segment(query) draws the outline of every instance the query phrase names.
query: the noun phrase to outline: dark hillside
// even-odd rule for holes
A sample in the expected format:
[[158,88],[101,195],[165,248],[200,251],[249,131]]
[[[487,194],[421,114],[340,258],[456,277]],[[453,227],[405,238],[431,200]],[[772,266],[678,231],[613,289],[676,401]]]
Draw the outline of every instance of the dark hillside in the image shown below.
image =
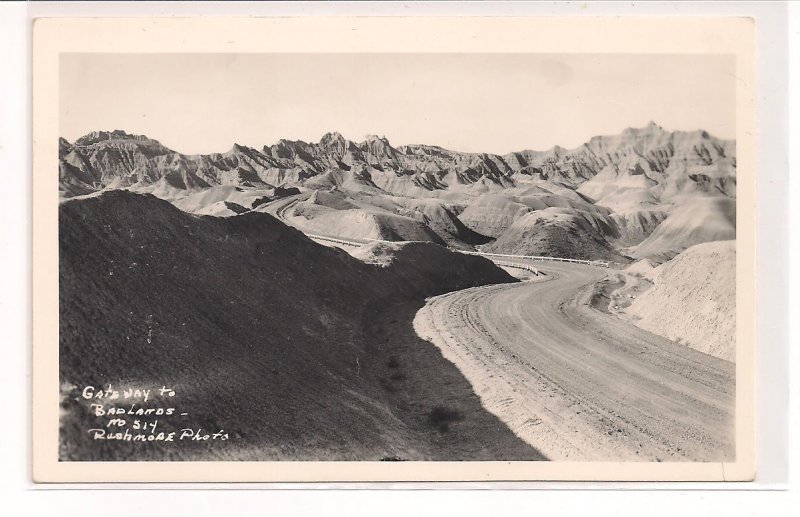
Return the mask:
[[[405,459],[536,459],[542,456],[511,433],[498,419],[483,410],[465,378],[429,343],[404,340],[402,347],[386,344],[395,355],[381,353],[373,339],[385,325],[399,325],[409,318],[408,310],[428,296],[470,286],[514,280],[485,259],[452,253],[433,245],[402,249],[391,269],[363,263],[341,251],[317,244],[267,214],[249,213],[230,218],[194,217],[153,196],[112,190],[99,196],[62,202],[60,209],[60,357],[62,400],[61,458],[67,460],[171,459],[188,460],[222,459],[245,460],[290,459],[327,460],[400,458]],[[175,387],[176,404],[188,416],[161,420],[162,429],[201,428],[210,432],[223,429],[231,436],[227,442],[133,443],[90,440],[91,416],[79,393],[84,385],[125,387],[135,385]],[[416,381],[388,387],[386,374],[400,376],[389,364],[415,365],[401,374]]]

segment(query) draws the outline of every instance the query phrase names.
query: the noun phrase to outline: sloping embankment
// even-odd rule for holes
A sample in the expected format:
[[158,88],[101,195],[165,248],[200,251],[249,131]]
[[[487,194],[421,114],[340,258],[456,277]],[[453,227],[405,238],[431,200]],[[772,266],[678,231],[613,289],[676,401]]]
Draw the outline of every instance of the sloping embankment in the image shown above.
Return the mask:
[[[388,267],[362,263],[339,250],[320,246],[267,214],[251,213],[229,218],[194,217],[153,196],[114,190],[92,198],[68,201],[60,205],[60,371],[62,390],[61,460],[379,460],[542,459],[541,455],[511,433],[497,418],[485,411],[467,381],[431,344],[412,338],[411,318],[426,296],[482,284],[514,281],[486,259],[453,253],[429,243],[401,247]],[[106,386],[109,382],[117,387],[170,385],[178,391],[180,408],[189,414],[182,420],[161,420],[162,431],[196,428],[212,431],[225,429],[231,440],[224,442],[135,443],[91,440],[87,430],[105,422],[91,415],[88,405],[78,396],[83,385]]]
[[695,245],[683,252],[666,264],[655,279],[653,286],[638,297],[626,311],[639,327],[680,342],[696,350],[730,361],[735,360],[736,326],[736,252],[735,241],[720,241]]

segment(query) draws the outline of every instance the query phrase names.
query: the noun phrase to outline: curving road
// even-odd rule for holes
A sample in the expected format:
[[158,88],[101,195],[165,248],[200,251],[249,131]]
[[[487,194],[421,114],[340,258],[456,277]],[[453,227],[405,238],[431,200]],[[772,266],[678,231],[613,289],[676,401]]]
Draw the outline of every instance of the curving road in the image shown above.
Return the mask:
[[[413,321],[418,335],[434,343],[465,375],[486,407],[522,438],[553,460],[732,461],[734,454],[734,364],[693,350],[643,330],[613,316],[591,308],[587,303],[594,283],[609,273],[601,268],[572,263],[526,261],[548,275],[535,281],[487,286],[450,293],[430,299]],[[272,202],[261,209],[302,230],[286,218],[286,212],[309,194],[301,194]],[[365,242],[346,240],[356,246]]]
[[275,217],[290,226],[301,229],[286,217],[286,212],[295,206],[298,202],[303,201],[309,198],[312,193],[301,193],[276,199],[258,207],[256,211],[267,213]]
[[430,299],[413,321],[417,334],[439,346],[444,356],[456,364],[472,385],[485,407],[504,421],[516,434],[554,460],[720,461],[733,459],[734,364],[694,351],[589,307],[587,303],[592,284],[608,272],[584,265],[539,262],[536,266],[548,274],[546,281],[487,286],[450,293]]
[[311,196],[311,192],[307,192],[278,199],[263,205],[256,210],[258,211],[268,213],[280,220],[285,224],[301,231],[308,237],[324,245],[330,246],[333,244],[359,247],[369,243],[370,241],[362,239],[346,238],[334,235],[326,234],[321,234],[317,232],[310,233],[307,229],[297,222],[297,217],[293,221],[287,217],[287,212],[295,207],[298,202],[305,201]]

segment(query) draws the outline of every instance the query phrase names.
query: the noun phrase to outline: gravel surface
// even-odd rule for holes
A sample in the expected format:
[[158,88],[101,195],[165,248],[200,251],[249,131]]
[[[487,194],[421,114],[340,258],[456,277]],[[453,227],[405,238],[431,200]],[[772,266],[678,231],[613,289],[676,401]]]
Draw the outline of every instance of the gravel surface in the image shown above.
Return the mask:
[[573,264],[542,263],[537,265],[548,274],[551,281],[478,287],[434,297],[417,314],[413,325],[420,336],[436,344],[469,380],[485,408],[499,417],[519,436],[553,460],[721,461],[734,459],[734,364],[672,342],[587,306],[593,283],[607,274],[608,270]]

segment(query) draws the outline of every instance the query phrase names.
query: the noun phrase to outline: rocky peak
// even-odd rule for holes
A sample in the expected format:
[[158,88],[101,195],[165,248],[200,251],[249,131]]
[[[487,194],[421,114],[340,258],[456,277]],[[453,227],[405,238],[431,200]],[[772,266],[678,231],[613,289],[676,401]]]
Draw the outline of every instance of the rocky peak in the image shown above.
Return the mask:
[[299,145],[306,145],[304,141],[299,140],[279,139],[275,145],[284,148],[293,148]]
[[360,144],[358,146],[361,150],[379,158],[391,158],[396,157],[397,152],[390,144],[388,140],[384,137],[380,137],[376,135],[368,135],[364,141]]
[[321,146],[330,147],[334,147],[347,144],[347,140],[338,132],[329,132],[323,135],[319,143]]
[[343,137],[339,132],[329,132],[324,135],[319,142],[318,147],[321,151],[323,155],[329,155],[335,158],[340,159],[349,152],[360,154],[359,148],[352,142]]
[[366,135],[364,143],[379,142],[385,145],[390,145],[388,139],[384,136],[373,135],[375,134],[371,135]]
[[652,121],[651,120],[647,125],[641,128],[634,128],[630,127],[623,130],[622,135],[625,137],[630,137],[645,136],[658,135],[666,132],[661,126]]
[[148,142],[153,140],[141,135],[132,135],[122,130],[115,130],[111,131],[93,131],[79,138],[75,142],[75,144],[83,146],[90,145],[105,141],[114,140],[132,140],[144,142]]

